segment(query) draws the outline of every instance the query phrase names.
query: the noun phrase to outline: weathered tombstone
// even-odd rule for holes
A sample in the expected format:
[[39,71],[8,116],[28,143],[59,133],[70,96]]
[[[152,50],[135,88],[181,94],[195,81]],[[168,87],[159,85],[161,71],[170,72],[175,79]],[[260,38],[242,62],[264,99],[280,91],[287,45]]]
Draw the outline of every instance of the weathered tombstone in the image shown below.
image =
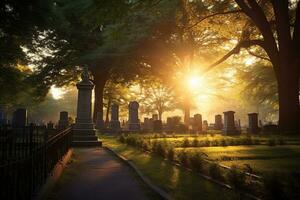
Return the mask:
[[195,131],[197,133],[201,133],[202,131],[202,115],[200,114],[195,114],[193,120],[193,125],[192,123],[193,131]]
[[138,117],[138,110],[139,106],[138,102],[134,101],[133,101],[131,102],[130,102],[128,107],[129,111],[128,130],[129,129],[131,131],[139,131],[140,129],[140,123]]
[[217,130],[222,130],[223,128],[222,115],[215,115],[215,120],[214,129]]
[[145,117],[144,119],[143,130],[146,130],[147,131],[151,129],[150,120],[149,118]]
[[61,113],[60,111],[60,116],[58,124],[58,129],[64,129],[68,127],[69,125],[68,116],[68,112],[64,111],[62,111]]
[[89,79],[88,69],[84,67],[84,70],[81,76],[82,79],[83,80],[76,84],[78,90],[77,111],[77,116],[75,121],[75,125],[73,127],[73,145],[78,146],[101,146],[101,142],[97,140],[97,138],[95,135],[95,130],[94,125],[92,119],[92,91],[94,87],[94,85]]
[[27,110],[23,108],[20,108],[15,111],[14,110],[12,121],[12,126],[15,128],[21,128],[27,125]]
[[159,132],[157,133],[162,132],[162,121],[160,120],[154,120],[153,123],[153,131],[155,132]]
[[121,127],[120,128],[119,113],[119,106],[117,104],[113,104],[111,107],[111,119],[109,123],[109,128],[113,129],[111,130],[114,131],[120,131]]
[[202,129],[203,131],[207,131],[208,129],[208,121],[206,120],[203,121]]
[[167,130],[170,131],[174,131],[175,125],[174,121],[172,117],[167,117]]
[[158,114],[152,114],[152,117],[153,121],[160,119],[158,118]]
[[226,111],[228,112],[224,112],[224,125],[223,134],[226,135],[236,135],[240,133],[236,128],[235,126],[234,113],[236,112],[232,111]]
[[258,125],[258,113],[249,113],[248,116],[248,126],[247,133],[252,134],[256,134],[260,132],[260,129]]
[[96,124],[96,128],[99,129],[103,129],[104,125],[103,117],[101,112],[97,112]]

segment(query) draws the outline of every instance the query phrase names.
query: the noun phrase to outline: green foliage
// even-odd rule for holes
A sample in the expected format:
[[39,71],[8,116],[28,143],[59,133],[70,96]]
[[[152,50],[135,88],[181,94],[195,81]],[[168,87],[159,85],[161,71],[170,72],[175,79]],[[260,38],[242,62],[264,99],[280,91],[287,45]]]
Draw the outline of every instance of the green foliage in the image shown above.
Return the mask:
[[168,149],[167,154],[167,159],[170,161],[174,161],[175,157],[175,151],[173,147],[172,147]]
[[244,173],[238,170],[239,169],[235,166],[232,166],[227,175],[227,179],[231,186],[232,185],[235,189],[240,190],[244,190],[246,187],[246,177]]
[[190,165],[189,160],[189,156],[187,152],[186,151],[182,151],[180,152],[179,152],[177,156],[180,164],[185,167],[189,167]]
[[189,162],[192,168],[197,171],[202,171],[203,163],[203,159],[201,154],[197,152],[198,153],[195,153],[191,154],[189,158]]
[[209,175],[213,178],[221,181],[225,179],[224,178],[221,172],[219,165],[218,165],[215,163],[211,163],[209,167]]

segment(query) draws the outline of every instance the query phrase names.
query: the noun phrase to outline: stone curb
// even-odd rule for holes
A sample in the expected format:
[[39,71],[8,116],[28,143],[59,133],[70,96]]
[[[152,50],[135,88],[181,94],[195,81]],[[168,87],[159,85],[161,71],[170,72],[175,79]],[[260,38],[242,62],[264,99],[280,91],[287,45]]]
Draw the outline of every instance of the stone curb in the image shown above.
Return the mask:
[[106,146],[102,147],[112,153],[121,160],[127,165],[134,170],[141,179],[150,189],[156,193],[162,198],[166,200],[173,200],[173,198],[163,190],[161,189],[150,181],[147,177],[145,177],[142,173],[131,160],[129,160],[123,156],[121,155],[120,155],[110,148]]

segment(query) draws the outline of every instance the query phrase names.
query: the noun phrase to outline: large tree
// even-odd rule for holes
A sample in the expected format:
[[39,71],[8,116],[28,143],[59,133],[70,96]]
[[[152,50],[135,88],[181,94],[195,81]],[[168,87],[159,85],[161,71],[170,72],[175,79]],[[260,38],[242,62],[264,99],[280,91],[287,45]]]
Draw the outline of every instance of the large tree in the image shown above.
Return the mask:
[[[263,49],[268,59],[272,64],[277,82],[277,86],[279,99],[279,125],[282,130],[288,132],[294,132],[299,130],[300,126],[299,87],[300,65],[300,1],[276,0],[264,0],[260,1],[252,0],[235,0],[233,1],[224,1],[221,3],[231,5],[226,8],[221,10],[206,16],[203,20],[216,16],[236,13],[243,18],[242,14],[247,17],[245,22],[245,26],[243,30],[238,30],[241,32],[240,37],[235,47],[219,60],[209,67],[211,68],[221,63],[234,54],[238,54],[242,48],[250,49],[256,47]],[[215,4],[213,7],[217,7]],[[217,9],[211,9],[215,11]]]

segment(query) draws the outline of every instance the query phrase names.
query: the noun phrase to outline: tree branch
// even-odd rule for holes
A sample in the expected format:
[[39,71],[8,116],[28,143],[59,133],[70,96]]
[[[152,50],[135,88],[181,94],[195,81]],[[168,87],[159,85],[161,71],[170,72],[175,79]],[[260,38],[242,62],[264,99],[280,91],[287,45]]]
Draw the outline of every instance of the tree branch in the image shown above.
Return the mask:
[[264,41],[266,45],[263,47],[267,53],[271,60],[274,67],[276,68],[276,63],[278,63],[278,50],[276,42],[271,29],[270,24],[267,19],[262,9],[255,0],[247,0],[248,4],[246,4],[245,0],[235,0],[245,14],[250,18],[260,31],[264,38]]
[[242,48],[247,48],[253,46],[261,46],[263,49],[265,45],[265,42],[262,40],[248,40],[246,41],[242,41],[240,42],[229,52],[216,62],[209,66],[207,68],[205,71],[209,71],[210,70],[216,66],[220,64],[226,60],[230,57],[235,54],[238,54]]
[[270,62],[270,59],[267,57],[262,56],[255,53],[248,49],[247,48],[247,52],[251,55],[255,57],[260,58],[260,59],[265,60]]
[[238,13],[242,12],[242,10],[231,10],[233,11],[228,11],[216,13],[209,15],[206,16],[202,18],[201,19],[190,26],[184,29],[187,30],[188,30],[196,26],[202,22],[203,21],[209,18],[220,15],[224,15]]

